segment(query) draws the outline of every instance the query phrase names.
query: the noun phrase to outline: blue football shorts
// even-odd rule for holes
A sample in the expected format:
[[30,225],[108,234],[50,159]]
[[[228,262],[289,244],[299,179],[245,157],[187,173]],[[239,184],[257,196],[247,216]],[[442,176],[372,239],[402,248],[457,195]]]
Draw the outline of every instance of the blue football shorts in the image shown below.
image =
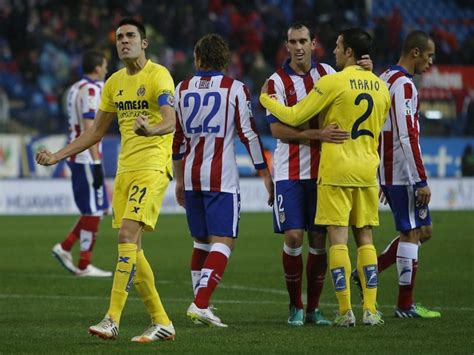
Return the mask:
[[275,198],[273,210],[274,233],[284,233],[284,231],[295,229],[302,229],[308,231],[317,231],[325,234],[326,228],[323,226],[319,226],[314,224],[317,207],[317,184],[315,179],[308,179],[304,180],[284,180],[276,182],[275,193]]
[[240,217],[240,194],[236,193],[197,191],[185,191],[185,198],[186,214],[191,236],[200,239],[210,236],[216,236],[237,238],[238,234],[238,229]]
[[381,188],[386,197],[392,211],[394,218],[397,231],[406,232],[427,225],[431,225],[431,219],[428,206],[416,206],[416,185],[383,185]]
[[102,215],[109,207],[109,201],[105,185],[105,178],[104,183],[97,191],[93,186],[93,180],[92,165],[88,164],[82,164],[69,161],[67,163],[71,171],[71,178],[74,198],[76,204],[82,215]]

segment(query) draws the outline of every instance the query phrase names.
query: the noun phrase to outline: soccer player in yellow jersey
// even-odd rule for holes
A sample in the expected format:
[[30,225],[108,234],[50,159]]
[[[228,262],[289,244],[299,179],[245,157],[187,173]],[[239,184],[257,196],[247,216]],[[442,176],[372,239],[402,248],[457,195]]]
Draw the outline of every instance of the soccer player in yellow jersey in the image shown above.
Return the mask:
[[347,248],[348,236],[348,226],[352,226],[358,247],[357,268],[363,284],[364,300],[363,323],[369,325],[384,324],[381,315],[375,308],[377,285],[377,258],[372,238],[372,226],[378,226],[378,184],[376,174],[379,163],[378,146],[379,135],[390,106],[390,97],[385,83],[371,72],[366,70],[355,64],[362,56],[370,51],[371,36],[363,30],[354,28],[341,32],[337,39],[334,51],[337,67],[343,71],[320,78],[310,93],[296,105],[287,107],[274,100],[268,95],[266,86],[262,87],[261,104],[280,120],[292,126],[299,126],[320,112],[324,113],[323,126],[333,124],[343,130],[350,132],[350,139],[341,144],[322,143],[318,182],[318,207],[315,224],[327,226],[330,243],[329,264],[339,308],[335,321],[335,326],[354,326],[356,321],[352,309],[350,298],[350,275],[351,265]]
[[112,121],[117,117],[121,135],[121,151],[119,156],[117,174],[114,185],[113,206],[113,228],[119,228],[118,243],[118,259],[114,277],[109,308],[104,319],[99,324],[89,327],[89,333],[104,339],[114,339],[118,336],[120,317],[125,304],[130,286],[134,284],[151,317],[151,325],[142,335],[131,338],[135,342],[150,342],[158,340],[171,340],[175,338],[175,330],[164,309],[155,286],[153,272],[143,252],[141,240],[143,230],[153,231],[157,220],[166,188],[172,176],[171,159],[172,135],[175,125],[175,112],[173,106],[174,83],[167,69],[146,59],[145,53],[148,43],[144,26],[139,22],[129,17],[120,21],[116,31],[116,46],[119,57],[126,66],[112,75],[105,84],[99,109],[92,127],[66,147],[54,153],[44,150],[37,154],[36,161],[42,165],[52,165],[97,143],[105,134]]

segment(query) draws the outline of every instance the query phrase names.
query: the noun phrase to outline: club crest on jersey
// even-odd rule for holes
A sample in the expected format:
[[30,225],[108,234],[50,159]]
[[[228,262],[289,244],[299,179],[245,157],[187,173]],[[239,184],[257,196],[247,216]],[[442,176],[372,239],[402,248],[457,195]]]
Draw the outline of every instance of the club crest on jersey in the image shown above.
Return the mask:
[[363,267],[363,271],[365,276],[366,282],[366,287],[369,288],[376,288],[378,284],[378,283],[377,265],[367,265]]
[[333,282],[334,287],[336,292],[342,291],[346,289],[346,284],[345,271],[343,267],[339,268],[331,269],[331,274]]
[[412,109],[411,100],[407,99],[405,101],[405,115],[411,115],[412,113]]
[[137,91],[137,96],[144,96],[146,92],[146,90],[144,86],[145,85],[141,85]]
[[421,207],[419,210],[418,215],[419,213],[419,218],[423,220],[427,217],[428,213],[428,209],[425,207]]
[[286,221],[286,217],[285,212],[278,212],[279,220],[279,221],[281,224],[285,222]]
[[174,97],[172,94],[169,94],[167,97],[167,101],[168,105],[171,105],[169,106],[174,107],[175,102]]

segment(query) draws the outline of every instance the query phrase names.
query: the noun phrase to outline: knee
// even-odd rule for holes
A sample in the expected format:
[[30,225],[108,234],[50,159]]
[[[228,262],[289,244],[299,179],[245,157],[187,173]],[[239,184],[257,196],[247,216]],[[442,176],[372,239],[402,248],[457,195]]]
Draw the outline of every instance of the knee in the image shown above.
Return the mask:
[[427,225],[429,226],[424,226],[421,228],[420,235],[420,242],[424,243],[425,242],[432,238],[433,229],[432,225]]
[[293,249],[301,247],[303,243],[303,237],[301,231],[292,230],[290,231],[286,231],[285,234],[285,243],[289,248],[293,248]]

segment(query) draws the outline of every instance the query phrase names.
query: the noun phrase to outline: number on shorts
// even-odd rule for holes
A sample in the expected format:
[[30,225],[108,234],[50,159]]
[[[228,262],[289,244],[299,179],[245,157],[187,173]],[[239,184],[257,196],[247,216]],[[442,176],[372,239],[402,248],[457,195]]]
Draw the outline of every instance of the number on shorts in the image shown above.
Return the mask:
[[280,212],[284,212],[283,201],[283,197],[280,193],[278,196],[277,194],[278,210]]
[[130,196],[129,201],[137,202],[137,200],[135,197],[136,194],[140,192],[140,195],[138,199],[138,203],[141,203],[146,193],[147,189],[146,187],[145,187],[140,190],[139,186],[135,185],[132,188],[132,193]]

